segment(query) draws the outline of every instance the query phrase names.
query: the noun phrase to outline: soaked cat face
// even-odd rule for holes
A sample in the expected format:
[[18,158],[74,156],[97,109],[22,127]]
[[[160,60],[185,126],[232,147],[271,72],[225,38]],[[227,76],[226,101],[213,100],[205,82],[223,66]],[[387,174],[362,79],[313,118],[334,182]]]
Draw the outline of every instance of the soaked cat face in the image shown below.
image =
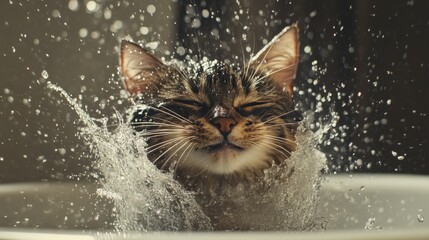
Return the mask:
[[298,62],[298,31],[296,25],[285,29],[257,54],[245,66],[229,65],[216,61],[192,64],[185,69],[170,65],[166,65],[142,48],[132,43],[124,41],[121,46],[121,65],[124,83],[129,93],[137,98],[137,104],[132,108],[131,123],[142,136],[147,138],[149,159],[161,168],[176,169],[191,176],[202,174],[244,174],[248,172],[258,172],[270,166],[273,162],[280,163],[289,157],[295,146],[293,130],[296,125],[297,112],[293,110],[292,95],[292,85]]

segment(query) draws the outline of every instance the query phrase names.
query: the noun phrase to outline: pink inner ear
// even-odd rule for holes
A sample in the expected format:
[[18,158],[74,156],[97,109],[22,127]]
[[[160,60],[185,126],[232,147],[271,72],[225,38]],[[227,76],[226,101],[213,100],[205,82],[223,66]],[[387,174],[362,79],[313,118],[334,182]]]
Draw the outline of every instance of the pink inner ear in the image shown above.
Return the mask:
[[255,66],[261,64],[260,69],[264,70],[270,77],[282,87],[286,87],[286,89],[291,95],[293,91],[293,81],[295,78],[299,56],[299,47],[298,28],[296,24],[286,28],[276,36],[260,51],[250,60],[255,62]]
[[[277,82],[280,84],[282,84],[282,87],[292,95],[293,91],[293,81],[295,78],[295,74],[294,72],[290,73],[282,72],[280,72],[276,74],[273,74],[272,78]],[[290,76],[293,75],[293,78]]]
[[133,43],[126,41],[122,41],[121,46],[121,68],[123,84],[129,93],[134,96],[147,91],[150,89],[151,85],[153,86],[158,77],[157,71],[164,66],[157,58],[144,49],[137,45]]

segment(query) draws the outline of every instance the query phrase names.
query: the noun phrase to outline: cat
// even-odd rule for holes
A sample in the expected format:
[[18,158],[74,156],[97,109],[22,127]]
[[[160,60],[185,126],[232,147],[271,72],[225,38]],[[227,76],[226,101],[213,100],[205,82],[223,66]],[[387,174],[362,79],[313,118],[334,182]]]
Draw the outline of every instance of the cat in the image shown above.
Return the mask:
[[[201,193],[201,201],[209,205],[213,195],[220,194],[224,186],[232,186],[245,182],[251,184],[264,176],[264,170],[276,165],[283,166],[288,175],[293,174],[293,167],[287,167],[287,160],[296,148],[295,135],[297,124],[301,119],[300,113],[294,109],[293,98],[293,82],[296,75],[299,59],[299,32],[297,23],[285,28],[244,65],[226,63],[219,61],[196,62],[184,67],[177,64],[165,64],[147,50],[134,43],[124,40],[121,44],[120,66],[123,84],[135,103],[129,111],[129,122],[139,135],[147,139],[147,149],[148,157],[159,169],[173,172],[175,177],[185,188]],[[218,229],[252,229],[241,225],[214,220],[219,225]],[[216,207],[206,212],[216,220]]]

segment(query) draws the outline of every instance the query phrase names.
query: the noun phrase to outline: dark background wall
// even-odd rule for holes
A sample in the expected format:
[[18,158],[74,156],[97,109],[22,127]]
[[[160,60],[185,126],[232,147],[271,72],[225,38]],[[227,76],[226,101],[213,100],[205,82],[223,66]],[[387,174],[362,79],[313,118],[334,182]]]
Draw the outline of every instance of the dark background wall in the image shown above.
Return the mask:
[[76,115],[59,95],[46,88],[47,80],[58,84],[74,97],[95,117],[112,117],[115,108],[121,111],[129,105],[123,93],[117,69],[117,48],[121,38],[131,38],[153,48],[158,56],[183,59],[182,47],[192,56],[201,51],[208,58],[242,62],[242,48],[247,59],[252,52],[246,49],[258,49],[284,27],[294,22],[299,21],[301,42],[301,63],[295,85],[296,108],[315,112],[315,123],[328,123],[334,114],[339,117],[337,126],[331,128],[321,146],[329,158],[332,171],[360,171],[429,174],[429,141],[428,115],[429,65],[429,1],[294,1],[290,2],[260,1],[72,1],[0,2],[0,182],[59,180],[74,178],[88,178],[92,159],[83,141],[75,134],[80,126]]

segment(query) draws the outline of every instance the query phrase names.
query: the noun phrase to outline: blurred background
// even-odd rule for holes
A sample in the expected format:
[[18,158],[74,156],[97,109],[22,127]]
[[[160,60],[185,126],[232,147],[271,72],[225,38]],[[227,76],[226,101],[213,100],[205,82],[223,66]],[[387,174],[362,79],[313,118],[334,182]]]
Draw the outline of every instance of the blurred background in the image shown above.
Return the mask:
[[301,47],[301,60],[294,93],[297,108],[314,114],[314,129],[328,123],[335,117],[339,118],[337,125],[331,127],[320,147],[328,156],[331,172],[384,172],[429,174],[429,13],[429,1],[305,1],[180,1],[176,0],[142,1],[71,0],[65,1],[9,1],[0,1],[0,183],[27,181],[60,181],[91,178],[93,156],[89,152],[85,142],[77,133],[81,125],[75,112],[59,94],[47,88],[48,81],[60,86],[73,97],[95,118],[107,117],[115,123],[115,109],[122,113],[129,104],[118,73],[118,46],[122,38],[137,41],[164,60],[194,58],[199,50],[210,59],[218,59],[229,62],[242,62],[243,51],[247,59],[286,26],[298,21],[300,29]]

